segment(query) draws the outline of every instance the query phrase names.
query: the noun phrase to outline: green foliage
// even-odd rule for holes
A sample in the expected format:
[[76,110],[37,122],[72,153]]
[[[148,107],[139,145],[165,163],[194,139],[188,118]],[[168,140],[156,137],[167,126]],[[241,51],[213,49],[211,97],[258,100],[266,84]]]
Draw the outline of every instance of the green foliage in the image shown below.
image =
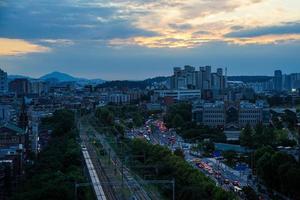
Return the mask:
[[277,143],[276,145],[279,146],[294,146],[296,145],[296,141],[290,140],[289,139],[288,134],[288,130],[284,130],[282,129],[280,130],[276,130],[275,132],[275,136]]
[[138,106],[134,105],[109,105],[109,106],[98,108],[95,113],[96,118],[97,118],[100,125],[105,126],[113,126],[114,124],[114,119],[117,119],[123,122],[123,121],[130,125],[130,127],[134,127],[132,126],[138,127],[142,126],[147,116],[147,113]]
[[50,127],[53,131],[53,135],[55,136],[59,136],[69,131],[73,128],[74,128],[74,113],[68,110],[57,110],[52,117],[49,117],[42,120],[44,121],[42,121],[45,126]]
[[207,126],[194,126],[196,127],[191,127],[188,129],[185,128],[180,134],[183,138],[188,139],[190,139],[194,141],[201,141],[205,139],[209,139],[214,142],[224,142],[226,141],[226,137],[222,130],[214,128],[210,128]]
[[144,118],[143,117],[140,113],[137,113],[133,115],[133,122],[134,126],[138,127],[142,126],[144,122]]
[[[176,128],[183,127],[185,123],[191,122],[192,120],[192,108],[191,104],[185,103],[179,103],[170,106],[167,111],[167,113],[164,119],[164,120],[166,123],[167,127],[172,128]],[[173,124],[173,122],[174,118],[178,118],[179,115],[182,119],[181,124],[177,123]]]
[[212,151],[215,151],[215,147],[213,142],[211,141],[205,141],[207,142],[203,142],[202,146],[203,150],[206,154],[210,154],[214,152]]
[[245,199],[248,200],[258,200],[258,197],[256,193],[251,187],[247,186],[245,188],[244,186],[242,190],[245,195]]
[[235,160],[236,160],[238,156],[236,152],[234,151],[224,151],[222,154],[225,160],[226,158],[227,162],[226,163],[230,166],[234,166],[235,164]]
[[95,116],[98,118],[99,122],[107,126],[112,125],[114,121],[114,116],[112,112],[106,108],[98,108],[95,113]]
[[280,129],[275,129],[271,127],[266,127],[261,124],[259,124],[255,127],[254,131],[248,124],[242,132],[240,138],[240,144],[243,146],[250,148],[259,148],[265,146],[271,146],[275,147],[276,146],[295,146],[297,141],[289,140],[288,135],[288,130]]
[[175,155],[184,159],[185,157],[184,153],[180,148],[176,148],[178,149],[175,149],[174,154]]
[[[74,200],[74,182],[85,182],[85,177],[84,179],[81,163],[81,157],[80,148],[76,140],[77,131],[74,128],[74,113],[68,110],[61,110],[54,113],[53,117],[47,118],[43,120],[43,124],[49,127],[54,127],[52,137],[48,145],[39,155],[34,165],[29,167],[26,172],[26,178],[21,190],[16,193],[13,199],[18,200],[35,200],[44,199],[48,200],[59,199]],[[79,193],[79,199],[87,199],[86,193]]]
[[295,199],[300,196],[300,191],[299,193],[298,187],[300,184],[300,166],[298,162],[291,156],[285,153],[281,152],[276,152],[269,147],[265,147],[258,149],[255,153],[255,164],[257,171],[258,176],[263,179],[267,186],[283,193],[293,199]]
[[240,141],[241,145],[246,147],[251,148],[253,147],[253,132],[252,128],[248,123],[245,128],[243,130],[240,136]]
[[178,114],[177,114],[173,117],[172,122],[172,127],[181,128],[184,124],[185,123],[182,117]]
[[[187,200],[209,199],[218,200],[231,200],[236,198],[232,194],[224,191],[217,187],[206,177],[196,169],[189,165],[185,160],[180,157],[176,155],[172,154],[172,152],[166,148],[162,147],[158,145],[153,145],[141,140],[132,140],[130,146],[132,147],[131,152],[132,155],[137,158],[145,154],[145,163],[143,159],[135,161],[139,162],[143,162],[147,165],[158,166],[154,169],[147,172],[152,174],[154,179],[170,180],[175,178],[176,182],[176,199]],[[166,194],[171,195],[171,187],[163,187],[161,188]]]
[[260,146],[274,145],[275,141],[275,136],[274,129],[269,127],[265,127],[261,124],[258,124],[255,128],[254,132],[253,133],[253,146],[257,148],[262,147]]

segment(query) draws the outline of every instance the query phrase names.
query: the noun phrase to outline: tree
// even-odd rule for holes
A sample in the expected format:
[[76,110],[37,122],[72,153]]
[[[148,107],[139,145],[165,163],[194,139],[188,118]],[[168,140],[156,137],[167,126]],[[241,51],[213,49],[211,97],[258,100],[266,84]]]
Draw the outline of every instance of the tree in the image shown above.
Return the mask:
[[223,151],[223,156],[232,167],[234,165],[234,161],[237,157],[237,153],[234,151],[225,151],[224,153]]
[[136,113],[133,117],[133,122],[135,126],[139,127],[143,125],[143,118],[140,114]]
[[115,124],[115,128],[117,132],[117,133],[123,137],[124,137],[125,132],[125,128],[124,125],[120,124]]
[[[80,147],[76,140],[76,136],[77,132],[74,126],[74,116],[72,111],[68,110],[59,110],[54,113],[52,117],[48,118],[42,120],[42,125],[55,131],[47,145],[39,154],[38,158],[33,165],[26,168],[26,176],[23,180],[22,187],[19,191],[15,193],[12,199],[17,200],[34,200],[43,199],[47,200],[54,199],[64,199],[68,200],[74,199],[74,182],[86,182],[83,173],[81,164],[82,164]],[[78,195],[79,199],[87,199],[86,196],[88,194],[87,189],[82,189],[83,193]]]
[[256,193],[251,187],[247,186],[245,187],[243,187],[242,190],[245,195],[245,199],[248,200],[258,200],[258,197]]
[[[174,154],[168,149],[164,147],[157,145],[153,145],[142,140],[137,139],[132,141],[131,145],[132,149],[131,152],[136,161],[151,165],[158,165],[158,168],[152,171],[153,179],[170,179],[175,178],[176,182],[176,186],[175,194],[176,199],[187,200],[209,199],[222,200],[231,200],[236,199],[232,193],[226,192],[220,188],[218,188],[203,174],[198,170],[193,167],[182,158]],[[161,190],[166,194],[172,194],[172,191],[166,187],[162,187]],[[144,160],[141,161],[140,155],[146,155]]]
[[263,154],[262,157],[259,158],[256,164],[257,173],[268,185],[272,185],[274,177],[273,175],[275,174],[274,169],[273,171],[271,160],[273,155],[267,152]]
[[184,153],[180,148],[176,148],[174,152],[174,156],[175,155],[184,159],[185,157]]
[[210,141],[206,142],[204,142],[203,145],[203,150],[207,153],[212,153],[215,149],[214,143]]
[[176,114],[172,120],[172,126],[175,128],[179,128],[183,126],[184,122],[183,118],[178,114]]
[[264,127],[262,123],[260,123],[256,125],[253,136],[253,142],[255,147],[259,147],[263,145],[264,143]]
[[178,115],[182,118],[183,122],[180,126],[182,127],[184,124],[192,121],[192,108],[191,104],[185,103],[177,103],[179,104],[170,105],[172,106],[168,107],[167,112],[164,118],[165,124],[166,122],[167,127],[172,128],[176,128],[178,127],[174,127],[173,120],[176,116],[177,115]]
[[253,132],[251,127],[250,124],[247,124],[243,131],[242,132],[240,136],[240,141],[241,145],[247,147],[252,148],[253,146]]

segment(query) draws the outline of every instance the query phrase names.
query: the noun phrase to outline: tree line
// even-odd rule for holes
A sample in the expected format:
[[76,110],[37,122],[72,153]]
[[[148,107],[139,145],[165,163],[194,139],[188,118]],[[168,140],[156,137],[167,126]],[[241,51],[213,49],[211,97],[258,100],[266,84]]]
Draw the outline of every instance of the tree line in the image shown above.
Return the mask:
[[[47,146],[39,154],[33,165],[27,166],[25,178],[21,188],[12,199],[17,200],[41,200],[39,199],[48,200],[59,199],[72,200],[75,198],[74,189],[75,183],[87,182],[84,176],[82,162],[80,146],[76,141],[77,136],[77,132],[74,121],[74,113],[69,110],[57,110],[52,117],[43,119],[42,125],[52,130],[51,138]],[[90,189],[78,189],[78,199],[93,199],[93,195]]]
[[255,163],[257,174],[260,178],[262,178],[265,183],[268,187],[276,190],[281,192],[291,198],[296,200],[300,198],[300,193],[299,189],[300,181],[300,166],[299,162],[295,160],[295,158],[285,153],[277,151],[273,151],[275,150],[269,146],[265,146],[256,150],[254,155],[255,159]]
[[[218,200],[231,200],[236,198],[232,193],[226,192],[220,188],[215,186],[213,182],[198,170],[193,167],[182,158],[182,156],[174,154],[168,149],[159,145],[153,145],[144,141],[139,139],[135,139],[130,142],[131,151],[130,153],[133,158],[136,161],[135,166],[139,166],[144,165],[147,170],[139,173],[147,173],[152,179],[167,180],[171,180],[175,177],[176,186],[175,193],[176,199],[187,200],[209,199]],[[160,188],[167,196],[171,197],[172,191],[172,187],[165,185],[160,187]]]
[[287,130],[282,130],[276,129],[270,126],[265,126],[262,124],[258,124],[256,127],[252,128],[248,123],[245,128],[242,131],[240,137],[240,143],[242,146],[247,147],[251,149],[254,149],[259,148],[263,146],[274,146],[272,147],[281,146],[295,146],[296,142],[292,140],[289,139],[288,136]]

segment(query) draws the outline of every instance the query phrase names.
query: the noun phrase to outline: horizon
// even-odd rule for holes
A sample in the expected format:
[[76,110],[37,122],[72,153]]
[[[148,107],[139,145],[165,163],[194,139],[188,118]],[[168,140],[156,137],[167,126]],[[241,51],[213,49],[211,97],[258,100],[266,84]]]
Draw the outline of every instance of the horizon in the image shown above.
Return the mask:
[[[149,77],[147,77],[143,79],[111,79],[113,80],[105,79],[101,78],[103,77],[93,78],[85,77],[74,75],[74,74],[61,71],[52,71],[48,72],[44,73],[46,74],[42,74],[39,76],[33,76],[21,74],[9,74],[7,71],[9,77],[10,76],[23,76],[27,78],[38,79],[39,79],[44,76],[47,75],[55,73],[59,73],[68,75],[74,78],[77,78],[91,80],[97,80],[97,79],[105,81],[143,81],[143,80],[155,78],[160,77],[168,77],[172,76],[172,72],[168,75],[160,75]],[[270,77],[274,76],[274,71],[273,74],[266,74],[248,75],[227,75],[228,77],[241,76],[266,76]],[[282,74],[290,74],[290,73],[286,73],[283,71],[282,70]],[[212,67],[212,70],[214,70],[217,68]],[[296,72],[291,72],[294,73],[300,73],[295,71]],[[282,69],[277,69],[280,70]],[[1,67],[0,69],[2,69]]]

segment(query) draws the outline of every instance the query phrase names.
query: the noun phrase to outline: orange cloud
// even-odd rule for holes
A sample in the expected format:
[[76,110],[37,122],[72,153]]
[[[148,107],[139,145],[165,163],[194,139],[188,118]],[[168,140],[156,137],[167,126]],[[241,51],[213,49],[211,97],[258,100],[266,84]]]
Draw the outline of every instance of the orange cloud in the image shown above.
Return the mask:
[[128,38],[115,38],[108,43],[113,46],[121,46],[136,45],[145,46],[151,48],[192,48],[208,42],[220,41],[244,45],[249,44],[263,44],[276,43],[284,41],[299,40],[300,34],[266,35],[249,38],[229,38],[225,36],[235,30],[231,27],[240,27],[244,29],[252,29],[258,27],[268,27],[291,22],[295,22],[300,20],[300,1],[296,0],[283,1],[275,0],[216,0],[212,1],[204,0],[151,0],[147,1],[133,0],[131,1],[125,0],[125,2],[120,0],[112,0],[118,8],[123,14],[130,13],[133,25],[141,29],[157,33],[157,36],[143,36]]
[[37,53],[46,52],[50,51],[50,49],[46,47],[31,43],[24,40],[16,39],[14,39],[0,38],[0,56],[13,56],[26,54],[31,53]]

